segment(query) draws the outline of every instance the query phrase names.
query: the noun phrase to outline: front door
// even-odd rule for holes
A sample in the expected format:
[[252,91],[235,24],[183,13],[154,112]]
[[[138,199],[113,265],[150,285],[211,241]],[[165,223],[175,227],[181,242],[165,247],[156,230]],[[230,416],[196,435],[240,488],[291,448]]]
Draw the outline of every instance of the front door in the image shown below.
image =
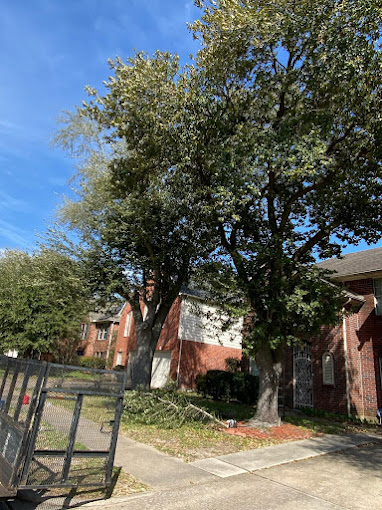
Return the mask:
[[313,384],[312,361],[311,346],[307,344],[302,348],[296,345],[293,350],[294,386],[294,408],[309,407],[313,407]]

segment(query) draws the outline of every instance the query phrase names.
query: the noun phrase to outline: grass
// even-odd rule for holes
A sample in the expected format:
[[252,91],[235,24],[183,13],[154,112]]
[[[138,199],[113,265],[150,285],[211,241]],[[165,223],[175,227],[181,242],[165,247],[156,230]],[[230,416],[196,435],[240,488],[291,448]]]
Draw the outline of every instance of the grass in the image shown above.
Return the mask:
[[50,502],[54,503],[54,499],[65,498],[64,508],[71,508],[88,502],[106,499],[113,497],[120,497],[147,491],[149,487],[136,479],[119,468],[114,468],[113,473],[112,486],[103,488],[53,488],[48,490],[40,491],[37,495],[38,501],[44,501],[40,507],[50,508]]
[[[199,459],[262,447],[282,442],[284,439],[262,439],[251,437],[243,437],[226,434],[217,424],[209,423],[191,422],[178,426],[166,428],[158,424],[149,424],[141,422],[138,416],[129,415],[125,412],[122,417],[120,429],[121,433],[137,441],[151,445],[163,452],[182,459],[188,462]],[[343,416],[307,410],[305,414],[301,412],[288,415],[283,421],[307,430],[312,431],[316,434],[338,434],[364,431],[377,430],[376,426],[369,426],[368,430],[365,425],[358,421],[349,421]],[[223,420],[234,419],[238,421],[244,421],[250,419],[254,414],[255,410],[254,406],[233,402],[215,401],[192,393],[187,395],[187,399],[196,406],[201,407]],[[98,423],[109,420],[113,417],[115,406],[115,399],[100,397],[88,397],[84,399],[82,414],[87,418]]]
[[[148,444],[167,454],[181,458],[188,462],[199,459],[267,446],[279,442],[275,439],[260,439],[252,437],[243,437],[226,434],[219,425],[213,422],[203,423],[197,421],[189,422],[170,428],[166,428],[157,424],[142,423],[139,418],[123,413],[120,432],[137,441]],[[240,421],[251,418],[254,414],[254,407],[236,402],[224,402],[203,398],[195,394],[188,394],[187,399],[194,405],[201,407],[221,420],[233,419]]]
[[[36,443],[36,449],[53,450],[66,450],[68,443],[68,434],[63,433],[52,425],[48,423],[43,422],[40,427]],[[76,441],[74,447],[75,451],[76,450],[84,451],[89,449],[80,442]]]
[[150,425],[131,423],[127,419],[123,419],[121,426],[121,432],[134,440],[151,445],[163,452],[173,456],[181,458],[188,462],[199,459],[267,446],[271,444],[275,444],[276,441],[255,439],[229,435],[216,427],[209,425],[196,423],[194,424],[185,424],[178,428],[174,429],[166,429],[160,428],[154,425]]
[[254,415],[255,409],[254,405],[249,405],[236,402],[215,401],[211,399],[204,398],[196,394],[191,394],[187,396],[194,405],[205,408],[208,412],[213,413],[222,420],[234,419],[237,421],[242,421],[250,419]]
[[339,434],[369,432],[380,434],[382,433],[381,427],[375,423],[360,420],[356,418],[338,414],[309,409],[289,414],[284,419],[284,421],[300,427],[312,430],[317,433],[330,434]]

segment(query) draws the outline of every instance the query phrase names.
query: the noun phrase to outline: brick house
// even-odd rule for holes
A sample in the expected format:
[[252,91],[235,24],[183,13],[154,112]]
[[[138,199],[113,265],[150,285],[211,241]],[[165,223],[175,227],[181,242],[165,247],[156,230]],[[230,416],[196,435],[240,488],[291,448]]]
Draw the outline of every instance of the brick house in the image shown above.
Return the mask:
[[88,317],[89,321],[81,325],[82,332],[80,341],[77,350],[77,356],[98,357],[107,360],[115,342],[115,340],[118,334],[120,318],[123,308],[113,314],[102,312],[91,312]]
[[335,258],[319,263],[319,267],[333,271],[332,280],[345,285],[344,300],[344,309],[348,310],[341,323],[333,328],[324,327],[319,335],[308,342],[304,348],[294,347],[287,356],[285,370],[285,396],[287,405],[291,407],[311,407],[327,411],[358,416],[362,418],[375,418],[377,409],[382,407],[382,383],[381,379],[382,359],[382,247],[344,255],[341,259]]
[[[152,387],[161,387],[170,379],[175,380],[180,388],[194,388],[196,376],[210,369],[226,369],[225,359],[230,358],[241,359],[242,321],[223,331],[219,325],[220,317],[215,306],[206,304],[201,298],[198,291],[184,289],[175,301],[169,313],[163,326],[154,357],[152,373]],[[90,324],[83,324],[83,339],[78,350],[78,355],[95,356],[107,359],[114,351],[113,366],[123,366],[130,370],[129,361],[136,351],[136,339],[133,315],[130,306],[127,302],[118,313],[114,315],[91,314]]]

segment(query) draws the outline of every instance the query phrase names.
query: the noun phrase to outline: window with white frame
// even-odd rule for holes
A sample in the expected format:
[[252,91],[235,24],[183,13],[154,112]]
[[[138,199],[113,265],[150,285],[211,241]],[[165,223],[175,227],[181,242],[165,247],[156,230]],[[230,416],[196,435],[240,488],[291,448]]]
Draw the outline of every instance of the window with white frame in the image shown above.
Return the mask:
[[374,282],[374,287],[375,307],[375,311],[376,315],[381,316],[382,314],[382,279],[375,279]]
[[334,359],[332,353],[328,352],[325,352],[322,356],[322,368],[323,380],[323,384],[327,385],[331,385],[334,386]]
[[126,319],[124,333],[124,335],[125,337],[130,336],[131,330],[132,317],[132,313],[131,311],[127,314]]
[[106,340],[108,336],[109,325],[107,324],[98,324],[97,327],[97,340]]
[[120,351],[117,353],[116,364],[117,365],[122,365],[122,351]]
[[81,324],[81,338],[82,340],[86,340],[88,336],[89,328],[89,323],[85,323]]

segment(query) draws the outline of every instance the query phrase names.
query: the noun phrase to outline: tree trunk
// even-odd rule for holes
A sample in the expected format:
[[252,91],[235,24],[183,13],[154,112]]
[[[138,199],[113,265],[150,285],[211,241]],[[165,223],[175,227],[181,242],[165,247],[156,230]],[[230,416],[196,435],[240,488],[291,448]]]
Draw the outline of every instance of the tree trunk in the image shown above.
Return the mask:
[[283,349],[281,348],[274,350],[268,345],[260,345],[256,353],[256,361],[259,371],[259,392],[257,405],[254,422],[269,425],[280,425],[280,419],[278,409],[278,395],[282,370],[282,357]]
[[149,392],[151,383],[151,376],[153,359],[157,342],[153,338],[152,333],[150,329],[146,330],[142,328],[137,328],[137,351],[130,361],[130,365],[131,385],[132,389],[141,389]]

